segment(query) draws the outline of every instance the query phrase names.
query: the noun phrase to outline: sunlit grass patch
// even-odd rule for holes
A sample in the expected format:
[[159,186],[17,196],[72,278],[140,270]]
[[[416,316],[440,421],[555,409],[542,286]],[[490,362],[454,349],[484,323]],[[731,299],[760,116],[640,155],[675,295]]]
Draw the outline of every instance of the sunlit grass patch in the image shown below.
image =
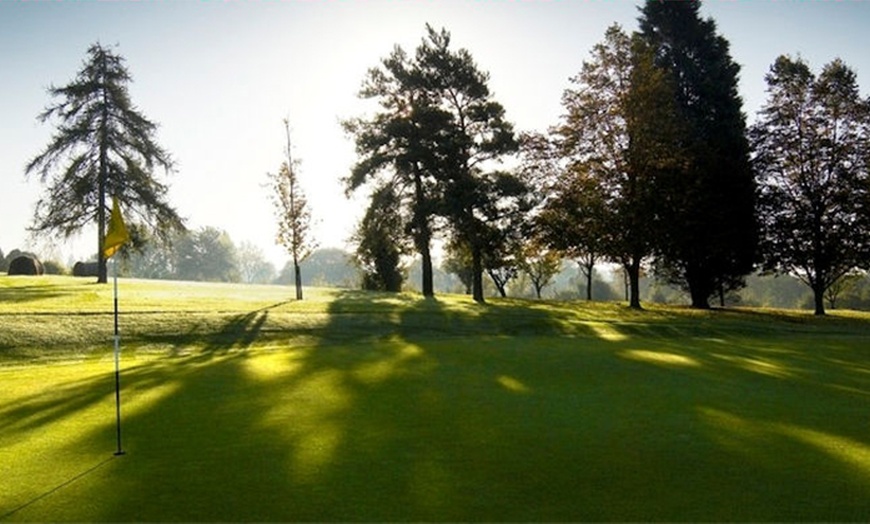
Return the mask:
[[0,521],[435,521],[866,520],[870,507],[867,418],[870,378],[866,340],[870,319],[860,313],[818,320],[808,314],[737,310],[700,312],[656,306],[637,312],[618,304],[562,303],[495,299],[484,307],[463,296],[422,297],[335,290],[306,290],[306,300],[297,303],[286,288],[137,281],[122,283],[122,403],[125,457],[115,458],[114,389],[110,313],[88,312],[94,297],[112,307],[108,288],[58,277],[39,284],[4,281],[2,319],[0,351]]

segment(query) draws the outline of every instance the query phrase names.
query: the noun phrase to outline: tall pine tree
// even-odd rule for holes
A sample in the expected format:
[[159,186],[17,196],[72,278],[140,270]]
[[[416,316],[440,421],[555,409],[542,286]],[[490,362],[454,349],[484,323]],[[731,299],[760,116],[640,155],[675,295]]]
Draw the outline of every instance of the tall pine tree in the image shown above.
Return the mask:
[[685,135],[671,146],[685,159],[681,167],[661,172],[659,179],[659,224],[658,267],[673,282],[684,286],[690,294],[693,307],[707,308],[711,297],[742,286],[744,276],[754,268],[758,231],[755,215],[755,182],[750,164],[745,119],[738,90],[739,66],[730,58],[728,41],[717,33],[714,21],[700,17],[700,2],[650,1],[643,6],[640,21],[640,35],[653,50],[658,65],[671,73],[675,87],[673,95]]
[[158,126],[143,116],[131,102],[126,85],[132,80],[122,57],[96,43],[88,49],[87,59],[75,79],[64,87],[51,87],[48,94],[61,100],[46,109],[38,118],[43,122],[52,119],[58,119],[58,128],[47,147],[26,166],[26,174],[38,173],[41,181],[48,184],[47,195],[39,200],[36,207],[33,231],[59,233],[67,238],[96,220],[97,226],[98,282],[107,282],[106,259],[103,252],[108,207],[107,196],[115,196],[123,203],[132,228],[142,223],[165,239],[174,231],[184,231],[183,220],[169,204],[166,195],[168,188],[152,176],[155,166],[170,172],[173,166],[169,153],[159,146],[153,137]]

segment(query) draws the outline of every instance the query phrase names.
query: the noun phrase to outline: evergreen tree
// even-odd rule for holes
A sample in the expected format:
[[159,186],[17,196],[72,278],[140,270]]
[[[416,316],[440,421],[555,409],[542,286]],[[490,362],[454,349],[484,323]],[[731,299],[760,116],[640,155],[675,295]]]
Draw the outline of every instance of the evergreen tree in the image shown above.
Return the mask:
[[755,183],[750,163],[745,121],[738,92],[739,66],[730,58],[728,41],[717,34],[715,22],[700,17],[700,2],[649,1],[643,6],[639,32],[656,57],[656,64],[670,72],[675,88],[670,96],[677,105],[677,115],[684,132],[670,145],[684,157],[680,168],[661,171],[657,185],[661,199],[657,214],[660,219],[657,247],[659,268],[673,282],[682,284],[690,292],[692,307],[707,308],[711,295],[740,287],[755,262],[758,232],[755,214]]
[[401,291],[404,275],[401,259],[409,250],[403,239],[403,235],[397,235],[396,231],[402,231],[405,226],[401,211],[399,196],[391,185],[384,185],[374,192],[370,204],[353,237],[357,245],[355,260],[363,274],[362,289],[395,292]]
[[344,130],[354,138],[357,152],[360,158],[345,181],[347,192],[354,192],[369,181],[381,186],[389,185],[393,188],[411,217],[405,230],[393,232],[400,235],[409,234],[422,258],[422,293],[429,298],[434,295],[431,247],[438,200],[438,163],[441,140],[439,133],[444,124],[444,115],[433,108],[414,62],[401,47],[397,46],[387,59],[382,60],[381,67],[370,69],[359,93],[360,98],[376,100],[381,108],[372,117],[351,119],[343,122]]
[[457,240],[466,244],[471,254],[472,270],[472,294],[475,301],[483,303],[483,275],[486,257],[502,246],[512,217],[526,207],[527,187],[513,174],[492,170],[493,165],[505,155],[517,151],[518,147],[511,124],[506,120],[503,106],[495,101],[488,87],[488,75],[480,70],[467,49],[452,50],[449,32],[443,29],[439,32],[427,25],[427,38],[417,50],[417,64],[431,104],[441,117],[437,166],[443,190],[442,212],[449,222]]
[[48,184],[47,194],[36,204],[33,231],[59,234],[68,237],[96,220],[97,226],[98,282],[107,282],[106,260],[103,253],[108,207],[107,196],[115,196],[123,204],[126,219],[132,225],[141,221],[164,240],[175,230],[184,230],[183,221],[166,199],[167,187],[153,177],[154,167],[161,167],[168,172],[174,167],[170,155],[154,141],[157,125],[143,116],[132,104],[126,85],[132,80],[122,57],[99,44],[94,44],[88,49],[86,61],[74,80],[65,86],[48,88],[49,95],[62,99],[48,108],[38,117],[41,122],[58,119],[57,130],[47,147],[26,165],[26,174],[38,173],[41,182]]

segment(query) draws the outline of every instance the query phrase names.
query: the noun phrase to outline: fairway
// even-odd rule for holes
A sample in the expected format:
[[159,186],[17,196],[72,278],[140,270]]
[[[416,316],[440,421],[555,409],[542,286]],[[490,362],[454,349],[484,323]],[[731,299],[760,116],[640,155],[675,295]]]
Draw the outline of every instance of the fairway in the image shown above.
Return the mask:
[[121,280],[122,381],[124,456],[114,458],[115,438],[111,287],[65,277],[0,277],[0,521],[868,521],[870,506],[870,314],[835,312],[825,319],[804,312],[749,310],[702,311],[655,306],[637,313],[617,304],[540,302],[503,299],[481,306],[460,295],[425,300],[417,295],[310,289],[300,303],[286,287]]

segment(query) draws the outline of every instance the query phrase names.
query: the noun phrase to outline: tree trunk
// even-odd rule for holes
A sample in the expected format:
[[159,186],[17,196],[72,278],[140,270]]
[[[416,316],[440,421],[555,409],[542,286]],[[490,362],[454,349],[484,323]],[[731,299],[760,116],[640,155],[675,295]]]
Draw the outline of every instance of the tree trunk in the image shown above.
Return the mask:
[[586,299],[588,301],[592,301],[593,296],[592,293],[593,269],[587,266],[586,277],[587,290]]
[[592,290],[593,273],[595,265],[595,258],[591,256],[588,256],[578,261],[581,271],[586,279],[586,300],[591,301],[593,297]]
[[711,286],[706,278],[706,273],[701,265],[699,269],[699,263],[689,263],[686,273],[685,278],[689,288],[691,303],[691,307],[695,309],[710,309],[709,299],[715,290],[715,286]]
[[493,277],[491,273],[490,275],[499,293],[502,298],[507,298],[506,289],[506,282],[502,282],[499,278]]
[[414,221],[416,227],[415,238],[416,247],[420,252],[422,259],[422,290],[424,297],[434,297],[433,269],[430,247],[432,233],[431,235],[428,218],[424,205],[425,199],[422,177],[418,167],[415,166],[414,185],[415,192]]
[[104,248],[106,232],[106,199],[108,172],[108,163],[105,143],[101,143],[98,190],[98,208],[97,212],[98,228],[98,251],[97,256],[98,266],[97,283],[108,283],[107,260],[104,253]]
[[[97,212],[98,222],[98,251],[97,255],[98,267],[97,283],[108,283],[107,259],[104,254],[104,243],[106,231],[106,197],[108,182],[108,117],[108,103],[106,91],[102,93],[103,103],[99,135],[99,146],[100,150],[99,165],[98,198],[98,208]],[[101,69],[100,80],[105,81],[106,74],[105,69],[105,63],[101,62]]]
[[102,166],[100,170],[98,208],[98,229],[97,233],[98,237],[98,243],[97,256],[98,260],[97,283],[108,283],[107,259],[104,254],[104,245],[106,225],[106,218],[105,205],[106,201],[105,194],[105,176]]
[[[626,302],[629,302],[630,298],[630,289],[631,283],[627,269],[626,270],[624,266],[623,276],[624,292]],[[639,289],[639,284],[638,287]]]
[[691,307],[695,309],[710,309],[709,298],[707,294],[696,289],[696,288],[690,289],[691,301]]
[[431,253],[428,241],[427,241],[424,248],[421,249],[422,263],[422,290],[424,297],[434,297],[433,270]]
[[296,300],[303,300],[303,294],[301,273],[301,269],[297,261],[294,258],[294,268],[295,282],[296,296]]
[[640,259],[633,259],[630,263],[625,266],[626,273],[629,281],[629,307],[633,309],[642,309],[639,296],[640,292],[639,280],[640,276]]
[[472,244],[472,292],[474,301],[480,303],[485,303],[483,292],[483,279],[482,256],[480,247]]
[[826,315],[824,303],[824,286],[820,283],[816,282],[812,287],[814,298],[814,305],[815,307],[814,314],[818,316]]

